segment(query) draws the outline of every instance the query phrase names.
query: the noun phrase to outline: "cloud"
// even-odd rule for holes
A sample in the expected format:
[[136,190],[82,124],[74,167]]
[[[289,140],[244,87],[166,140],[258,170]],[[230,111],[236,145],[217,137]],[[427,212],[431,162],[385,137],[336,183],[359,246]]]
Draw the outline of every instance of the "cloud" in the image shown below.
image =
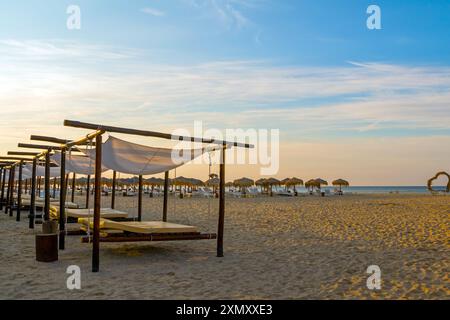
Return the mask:
[[165,16],[165,12],[161,11],[161,10],[149,7],[145,7],[140,10],[142,12],[153,16],[160,17]]
[[[332,137],[338,134],[357,135],[364,132],[386,132],[394,130],[450,130],[450,67],[397,65],[365,62],[336,67],[273,66],[269,61],[222,61],[191,65],[158,65],[147,62],[137,50],[59,41],[26,41],[8,40],[0,42],[0,103],[4,123],[9,123],[9,130],[19,127],[35,126],[38,118],[39,124],[60,125],[61,119],[69,117],[87,120],[103,121],[106,114],[110,123],[132,123],[137,127],[146,127],[150,118],[153,126],[168,129],[190,125],[196,120],[204,120],[207,126],[224,127],[257,127],[281,128],[286,139],[301,136],[305,138]],[[37,117],[23,116],[32,114]]]
[[183,2],[200,11],[210,18],[220,23],[220,25],[228,29],[241,29],[253,25],[253,23],[246,15],[245,11],[260,7],[266,0],[183,0]]

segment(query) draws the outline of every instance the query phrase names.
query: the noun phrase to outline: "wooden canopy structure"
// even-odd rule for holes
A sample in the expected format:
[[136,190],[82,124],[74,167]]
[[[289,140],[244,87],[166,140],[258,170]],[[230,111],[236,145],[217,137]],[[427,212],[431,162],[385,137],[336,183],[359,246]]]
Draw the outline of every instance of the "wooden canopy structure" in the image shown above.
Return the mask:
[[[108,126],[98,124],[84,123],[76,121],[64,120],[64,126],[95,130],[93,132],[75,141],[72,141],[61,145],[61,172],[63,172],[66,152],[68,148],[75,147],[86,143],[95,139],[95,172],[94,195],[94,206],[93,235],[92,272],[99,272],[99,259],[101,192],[102,162],[102,135],[106,132],[112,132],[133,135],[159,138],[168,140],[198,142],[208,144],[215,144],[221,146],[220,149],[219,199],[219,211],[217,237],[217,257],[223,257],[223,242],[225,211],[225,152],[227,148],[233,146],[247,148],[253,148],[253,145],[249,144],[211,139],[185,136],[179,136],[165,133]],[[162,221],[167,223],[167,209],[169,174],[168,170],[165,174],[164,193],[163,216]],[[143,179],[140,175],[139,182],[138,221],[142,219],[142,189]],[[60,227],[64,228],[61,223],[64,221],[64,204],[60,208]],[[172,238],[167,236],[162,240],[184,240],[180,238]],[[61,196],[61,202],[64,203],[64,196]]]

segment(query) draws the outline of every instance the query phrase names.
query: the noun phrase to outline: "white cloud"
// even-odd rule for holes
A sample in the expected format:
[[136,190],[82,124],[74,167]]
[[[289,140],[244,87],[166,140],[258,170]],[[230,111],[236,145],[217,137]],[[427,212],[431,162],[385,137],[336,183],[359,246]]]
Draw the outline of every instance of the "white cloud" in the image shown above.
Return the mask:
[[149,7],[145,7],[140,10],[142,12],[153,16],[160,17],[165,16],[165,12],[162,11],[158,9]]
[[[204,120],[208,126],[226,127],[271,127],[284,129],[285,135],[293,137],[301,133],[304,138],[344,132],[357,134],[363,131],[416,129],[429,130],[450,129],[450,67],[420,67],[370,63],[355,63],[339,67],[287,67],[275,66],[263,61],[240,61],[214,62],[195,65],[154,65],[150,63],[138,63],[140,51],[57,41],[0,41],[0,104],[2,111],[2,119],[13,127],[33,126],[38,118],[40,123],[59,124],[63,118],[68,117],[103,121],[107,113],[109,122],[129,122],[138,127],[146,127],[150,118],[154,126],[166,127],[189,126],[193,120]],[[37,117],[23,116],[32,114]]]
[[206,16],[219,22],[224,27],[228,29],[234,29],[232,28],[241,29],[247,27],[253,24],[244,12],[244,11],[260,7],[266,0],[182,0],[192,7],[206,14]]

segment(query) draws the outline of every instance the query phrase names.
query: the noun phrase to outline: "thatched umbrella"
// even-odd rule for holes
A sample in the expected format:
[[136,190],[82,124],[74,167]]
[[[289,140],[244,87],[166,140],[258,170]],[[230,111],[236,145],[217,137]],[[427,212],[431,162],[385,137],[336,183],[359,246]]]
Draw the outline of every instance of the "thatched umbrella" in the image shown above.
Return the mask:
[[288,185],[287,184],[290,179],[291,178],[286,178],[280,181],[280,185],[286,186],[285,187],[286,191],[288,189]]
[[301,185],[305,184],[304,183],[303,181],[304,180],[294,177],[290,179],[286,182],[286,186],[293,186],[294,190],[295,193],[296,191],[296,186]]
[[215,174],[211,174],[209,179],[203,183],[205,184],[205,185],[213,188],[213,193],[216,194],[216,189],[218,188],[220,183],[220,179]]
[[234,183],[232,182],[227,182],[226,184],[225,182],[225,187],[228,187],[229,188],[234,186]]
[[245,193],[245,188],[248,187],[253,186],[255,182],[254,181],[254,180],[247,178],[243,177],[245,178],[238,179],[233,182],[235,186],[238,186],[241,191],[243,187]]
[[273,178],[270,178],[266,180],[267,184],[270,188],[270,195],[272,195],[272,189],[273,185],[280,185],[281,182],[277,179]]
[[343,179],[336,179],[338,180],[334,180],[332,183],[333,186],[339,186],[339,190],[341,193],[342,186],[347,187],[349,186],[349,182]]
[[159,186],[164,185],[164,179],[153,177],[150,178],[145,180],[146,183],[152,186]]
[[267,186],[267,179],[263,178],[261,178],[255,181],[255,185],[260,186],[262,192],[263,190],[263,188]]
[[195,187],[203,186],[205,185],[204,182],[198,179],[193,178],[189,180],[191,180],[191,185]]
[[307,189],[311,189],[309,190],[312,191],[312,189],[316,188],[320,188],[320,186],[316,180],[317,179],[311,179],[309,180],[304,184]]
[[322,185],[328,185],[328,182],[320,178],[316,178],[318,179],[315,179],[316,183],[317,184],[319,189],[320,189]]
[[[186,177],[181,176],[173,179],[172,182],[174,186],[180,186],[180,191],[181,193],[181,188],[182,186],[186,187],[187,186],[191,186],[192,184],[192,182],[190,178],[186,178]],[[176,188],[175,189],[176,191]]]

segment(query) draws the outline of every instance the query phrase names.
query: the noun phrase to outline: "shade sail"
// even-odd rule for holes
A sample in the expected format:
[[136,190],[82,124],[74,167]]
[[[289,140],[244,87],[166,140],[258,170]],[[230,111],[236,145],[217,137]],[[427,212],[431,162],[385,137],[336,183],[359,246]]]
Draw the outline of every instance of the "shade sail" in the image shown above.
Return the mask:
[[[66,154],[66,158],[65,165],[66,173],[74,173],[84,175],[95,175],[95,157],[94,160],[86,156],[74,155],[70,154]],[[61,163],[61,152],[56,152],[52,157],[51,155],[51,160],[58,164],[59,167]],[[106,171],[109,169],[102,165],[102,172]],[[91,152],[95,153],[95,149]]]
[[[36,176],[39,177],[44,177],[45,175],[45,166],[39,165],[37,165],[36,168]],[[50,167],[50,177],[59,177],[60,175],[60,168],[58,167]],[[29,173],[29,174],[31,178],[32,169],[32,165],[30,164],[26,164],[24,168],[26,168]]]
[[[142,175],[150,175],[165,172],[176,168],[200,156],[206,152],[216,150],[216,147],[212,147],[197,149],[176,149],[158,148],[141,145],[129,142],[110,136],[106,142],[102,145],[102,163],[106,168],[127,174]],[[95,157],[95,150],[87,150],[87,153],[94,161]]]

